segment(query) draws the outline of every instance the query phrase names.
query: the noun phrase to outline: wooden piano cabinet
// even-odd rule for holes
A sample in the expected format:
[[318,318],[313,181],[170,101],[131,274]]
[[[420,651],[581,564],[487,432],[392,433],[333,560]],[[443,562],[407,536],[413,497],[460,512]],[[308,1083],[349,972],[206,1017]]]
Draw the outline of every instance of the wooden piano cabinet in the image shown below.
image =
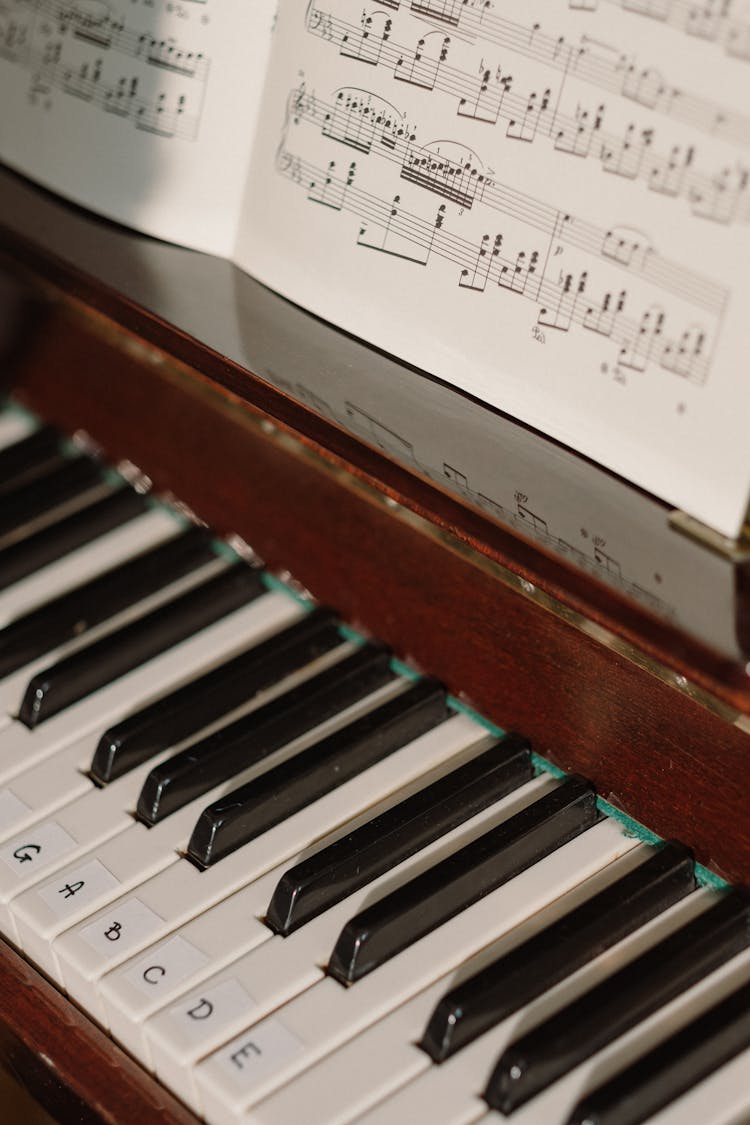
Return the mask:
[[145,342],[154,335],[144,323],[142,337],[118,328],[113,320],[64,298],[53,300],[14,367],[15,396],[69,432],[84,429],[114,462],[130,459],[158,490],[170,490],[221,534],[239,534],[276,572],[288,572],[322,602],[334,606],[348,622],[388,643],[399,656],[441,679],[449,689],[505,729],[517,729],[532,739],[536,751],[564,769],[579,771],[593,781],[601,795],[664,838],[677,837],[693,847],[698,859],[730,880],[750,880],[750,823],[745,813],[750,772],[749,693],[743,670],[657,623],[592,582],[572,581],[569,570],[364,448],[342,434],[333,452],[320,423],[293,431],[291,403],[244,374],[245,399],[225,386],[197,369],[218,367],[216,358],[195,350],[193,368]]
[[[678,837],[693,848],[699,860],[731,880],[750,881],[750,825],[746,814],[750,777],[750,689],[744,666],[723,658],[482,516],[307,410],[303,406],[70,265],[4,229],[0,220],[0,264],[28,284],[28,296],[5,367],[14,397],[68,432],[85,431],[114,463],[127,460],[150,478],[156,491],[170,491],[221,534],[242,536],[272,570],[293,578],[355,626],[386,641],[399,656],[441,679],[451,691],[502,727],[524,732],[538,752],[564,769],[579,771],[594,782],[602,796],[663,837]],[[0,1056],[60,1121],[187,1123],[195,1119],[7,946],[0,943]]]
[[[197,1119],[160,1085],[10,947],[0,941],[0,992],[2,1016],[0,1023],[0,1064],[55,1120],[70,1125],[118,1125],[134,1122],[164,1125],[195,1125]],[[0,1104],[0,1118],[4,1125],[26,1125],[8,1115],[8,1109]]]

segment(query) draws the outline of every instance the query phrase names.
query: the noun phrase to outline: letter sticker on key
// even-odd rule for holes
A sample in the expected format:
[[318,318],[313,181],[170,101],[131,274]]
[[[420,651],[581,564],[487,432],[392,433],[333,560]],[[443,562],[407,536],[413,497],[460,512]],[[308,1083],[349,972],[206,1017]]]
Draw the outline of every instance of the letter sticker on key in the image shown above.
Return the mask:
[[234,1086],[243,1091],[250,1091],[260,1081],[265,1079],[297,1055],[305,1046],[277,1017],[269,1017],[259,1023],[244,1035],[236,1038],[218,1053],[221,1067]]
[[119,883],[115,876],[98,860],[92,860],[78,868],[59,873],[58,879],[52,880],[39,890],[39,897],[57,917],[62,918],[75,912],[82,907],[95,904],[101,896],[117,888]]
[[13,839],[0,848],[0,857],[19,879],[24,879],[70,853],[76,846],[76,841],[56,821],[49,821],[29,829],[25,836]]
[[113,906],[111,916],[101,917],[96,921],[85,926],[80,930],[80,935],[103,959],[120,958],[133,945],[140,944],[160,928],[164,920],[136,897]]
[[171,1021],[175,1029],[175,1038],[184,1043],[200,1044],[206,1035],[206,1028],[210,1028],[212,1035],[223,1024],[236,1026],[236,1019],[246,1017],[249,1023],[256,1004],[237,979],[232,978],[187,997],[169,1009]]
[[158,995],[160,989],[175,987],[184,980],[189,978],[209,961],[207,955],[179,935],[175,935],[163,943],[153,948],[124,974],[125,978],[142,993],[151,996]]

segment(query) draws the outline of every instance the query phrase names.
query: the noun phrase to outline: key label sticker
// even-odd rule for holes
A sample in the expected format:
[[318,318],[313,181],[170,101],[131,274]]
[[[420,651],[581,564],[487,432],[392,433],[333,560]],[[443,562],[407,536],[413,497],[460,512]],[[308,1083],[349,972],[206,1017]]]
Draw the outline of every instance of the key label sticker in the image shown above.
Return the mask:
[[124,978],[140,992],[148,996],[156,996],[176,986],[192,976],[207,964],[209,959],[206,954],[178,934],[162,944],[157,946],[124,973]]
[[304,1050],[304,1044],[277,1017],[269,1017],[216,1053],[216,1057],[224,1074],[238,1091],[246,1093],[280,1069]]
[[174,1025],[178,1041],[190,1045],[201,1045],[208,1035],[212,1037],[224,1026],[236,1026],[237,1020],[251,1020],[255,1002],[237,978],[231,978],[192,994],[170,1009],[170,1022]]
[[76,868],[61,872],[38,891],[39,897],[57,918],[62,918],[72,915],[82,908],[95,904],[103,896],[118,888],[120,881],[98,860],[93,860]]
[[68,855],[78,845],[72,836],[55,821],[48,821],[39,825],[31,826],[25,835],[17,837],[0,847],[0,857],[19,879],[25,879],[37,871]]
[[136,897],[114,904],[110,912],[80,929],[80,937],[106,961],[122,958],[128,951],[145,941],[163,925],[163,918],[157,914]]

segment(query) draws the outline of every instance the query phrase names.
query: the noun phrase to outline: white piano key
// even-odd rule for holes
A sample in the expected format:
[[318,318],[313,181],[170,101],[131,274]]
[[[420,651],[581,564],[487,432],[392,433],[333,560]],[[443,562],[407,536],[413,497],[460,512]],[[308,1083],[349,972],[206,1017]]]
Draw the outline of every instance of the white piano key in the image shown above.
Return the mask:
[[[253,1109],[253,1119],[268,1125],[279,1125],[293,1121],[300,1105],[304,1106],[306,1125],[344,1125],[419,1075],[431,1070],[444,1073],[446,1063],[436,1068],[427,1054],[417,1045],[436,1004],[446,992],[529,939],[627,873],[643,860],[646,849],[642,846],[634,846],[620,856],[621,841],[614,836],[613,847],[617,853],[608,863],[606,851],[601,854],[602,865],[587,877],[583,871],[581,882],[528,918],[498,941],[491,941],[459,966],[321,1059]],[[423,1106],[408,1115],[409,1122],[429,1119]],[[570,992],[570,977],[563,987],[563,993]],[[443,1122],[443,1114],[433,1114],[432,1119]],[[461,1102],[465,1102],[464,1087],[460,1085]],[[545,1002],[541,996],[536,1004]]]
[[[256,1080],[251,1066],[244,1062],[241,1068],[232,1062],[233,1055],[264,1027],[249,1020],[247,1029],[195,1067],[195,1082],[199,1090],[199,1104],[209,1117],[239,1118],[249,1108],[304,1069],[456,967],[490,942],[513,928],[635,845],[612,820],[597,824],[419,940],[347,989],[327,976],[270,1016],[298,1041],[298,1049],[279,1066],[267,1070]],[[257,982],[247,977],[248,990],[257,1003],[267,989],[266,978]],[[259,960],[269,945],[258,950]]]
[[171,748],[100,790],[89,781],[87,791],[60,808],[53,817],[39,820],[25,827],[0,844],[0,930],[12,929],[9,904],[11,900],[65,864],[69,864],[114,836],[132,826],[132,814],[142,785],[150,769],[172,753]]
[[[245,1027],[309,988],[323,985],[324,967],[341,927],[369,901],[429,867],[494,824],[508,818],[553,787],[551,779],[538,778],[522,787],[400,864],[285,938],[275,935],[204,984],[201,990],[229,980],[239,981],[253,999],[252,1011],[245,1013]],[[242,1030],[241,1021],[228,1021],[219,1013],[205,1024],[203,1041],[198,1049],[184,1037],[185,1012],[198,993],[194,993],[148,1020],[144,1026],[157,1073],[169,1082],[190,1064]],[[192,1104],[199,1105],[197,1088],[194,1083],[191,1089]],[[330,981],[338,991],[342,986]],[[359,989],[366,981],[356,984]]]
[[[209,908],[232,892],[221,876],[208,879],[209,873],[223,867],[224,862],[201,873],[185,860],[175,862],[175,853],[184,849],[192,827],[200,811],[215,795],[209,793],[150,830],[149,841],[161,841],[161,832],[171,831],[168,865],[163,863],[154,878],[142,880],[137,892],[139,901],[154,908],[160,919],[159,925],[148,937],[148,942],[155,942],[184,921]],[[67,991],[105,1024],[107,1017],[98,986],[103,974],[144,946],[147,941],[129,933],[126,940],[93,953],[84,932],[86,925],[76,925],[60,936],[54,943],[55,962]],[[233,867],[245,884],[260,876],[243,894],[245,915],[250,918],[262,916],[278,879],[289,864],[274,868],[289,851],[293,829],[290,819],[249,844]],[[318,738],[323,731],[340,725],[351,716],[382,701],[405,684],[402,679],[385,686],[348,710],[287,747],[282,754]],[[123,908],[129,897],[123,896],[87,918],[87,924],[96,923],[107,926],[115,913]],[[271,934],[267,927],[248,923],[237,956]],[[312,671],[331,661],[331,653],[307,667]],[[339,820],[353,813],[350,805],[344,810],[344,798],[340,798]],[[175,843],[175,824],[181,835],[180,844]],[[223,960],[231,960],[231,948],[226,948]],[[296,675],[285,682],[292,685],[301,677]],[[237,784],[234,780],[219,788],[224,790]],[[308,833],[302,846],[309,844],[311,837]],[[256,774],[262,771],[262,766],[251,771]],[[474,731],[482,730],[474,723]]]
[[110,724],[158,696],[241,649],[254,639],[260,639],[298,618],[302,610],[286,594],[273,592],[238,610],[62,711],[32,731],[17,721],[0,731],[0,784],[7,785],[15,778],[75,742],[80,744],[82,768],[87,768],[99,737]]
[[[54,943],[59,934],[104,908],[163,869],[177,863],[179,855],[186,847],[193,825],[203,807],[239,783],[243,783],[346,721],[368,705],[367,699],[291,743],[266,761],[202,796],[149,829],[136,821],[117,836],[105,842],[73,864],[64,866],[52,878],[43,881],[11,900],[10,907],[15,924],[17,940],[25,952],[57,980],[63,979]],[[114,882],[93,898],[89,893],[58,899],[61,883],[77,883],[81,878],[78,868],[93,858],[111,874]],[[312,674],[349,651],[347,644],[309,664],[304,673],[289,677],[283,685],[293,686],[307,674]],[[97,1004],[96,986],[88,971],[79,980],[81,990],[93,1007]],[[370,696],[368,701],[380,701],[393,684]],[[118,948],[133,952],[124,934]],[[52,901],[58,909],[49,908]],[[263,696],[263,702],[273,693]]]
[[[467,1125],[488,1112],[481,1095],[494,1064],[508,1043],[617,969],[707,907],[712,900],[709,894],[699,891],[662,913],[625,939],[437,1066],[417,1045],[436,1000],[446,991],[446,983],[413,1001],[390,1019],[374,1026],[337,1052],[355,1067],[359,1058],[360,1071],[353,1080],[345,1079],[369,1125],[406,1125],[415,1121],[439,1119],[442,1125]],[[251,1120],[280,1124],[290,1105],[281,1090],[256,1108]],[[372,1073],[368,1076],[362,1069],[365,1051],[382,1047],[389,1052],[395,1069],[388,1075],[377,1055],[372,1056]],[[319,1064],[297,1080],[300,1089],[308,1089],[306,1078],[320,1071],[321,1077],[329,1071]],[[349,1121],[353,1117],[343,1109],[330,1121]],[[330,1065],[336,1056],[332,1054],[326,1062]]]
[[95,788],[86,773],[91,761],[91,747],[88,741],[76,742],[54,753],[51,758],[31,767],[11,780],[11,784],[0,790],[0,843],[63,806]]
[[31,416],[18,409],[10,407],[0,410],[0,449],[4,448],[17,442],[28,436],[38,427]]
[[[0,680],[0,715],[4,710],[11,719],[18,713],[27,687],[33,676],[78,651],[84,649],[95,641],[109,633],[145,615],[159,606],[222,572],[228,565],[225,559],[216,557],[175,581],[75,637],[68,640]],[[7,725],[1,729],[7,731]]]
[[[577,1102],[589,1091],[629,1064],[639,1055],[671,1034],[750,978],[750,950],[745,950],[713,973],[662,1008],[514,1112],[512,1125],[564,1125]],[[507,1119],[498,1113],[487,1118],[494,1125]]]
[[[143,1021],[178,995],[249,950],[259,940],[272,936],[264,926],[258,932],[250,920],[264,913],[280,873],[300,861],[314,840],[319,848],[368,819],[419,787],[432,781],[486,746],[488,737],[484,729],[464,715],[458,715],[408,745],[202,873],[187,862],[174,865],[137,890],[140,898],[162,912],[166,934],[181,924],[179,936],[206,954],[206,962],[190,975],[159,978],[158,986],[142,982],[142,974],[172,939],[157,945],[101,978],[100,991],[103,1007],[98,1017],[133,1053],[149,1058],[142,1031]],[[58,938],[56,950],[66,984],[76,993],[75,973],[90,969],[90,952],[81,943],[76,929]],[[124,957],[113,949],[102,967],[109,970]],[[271,869],[274,874],[260,880]]]
[[[78,756],[79,768],[87,768],[102,731],[115,721],[181,683],[234,655],[253,641],[259,641],[298,618],[301,612],[299,605],[284,593],[270,593],[236,611],[111,684],[57,715],[40,729],[30,731],[17,722],[0,742],[0,764],[8,774],[13,767],[20,773],[28,774],[29,765],[55,760],[61,748],[66,748],[65,757],[73,760]],[[12,785],[18,783],[19,790],[25,793],[27,808],[34,800],[19,777],[6,788],[18,798]],[[15,923],[8,917],[10,932],[17,935]],[[46,789],[42,795],[43,802],[50,793]],[[134,830],[143,826],[129,825]]]
[[695,1088],[649,1119],[648,1125],[746,1125],[750,1118],[750,1050],[746,1050],[699,1084]]
[[174,536],[181,530],[181,523],[167,508],[154,507],[124,525],[112,530],[23,579],[0,591],[0,627],[39,605],[91,579],[97,575]]

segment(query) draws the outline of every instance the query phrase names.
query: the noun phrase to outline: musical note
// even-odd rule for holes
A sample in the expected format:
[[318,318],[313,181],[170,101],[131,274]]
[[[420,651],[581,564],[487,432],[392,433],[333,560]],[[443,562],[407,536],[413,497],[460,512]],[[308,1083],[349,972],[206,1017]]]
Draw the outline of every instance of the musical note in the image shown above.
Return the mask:
[[[441,0],[425,0],[418,6],[410,5],[413,12],[438,23],[448,23],[470,41],[489,43],[539,63],[566,76],[570,74],[580,81],[637,102],[658,113],[682,122],[703,132],[750,147],[750,117],[679,88],[652,65],[624,56],[585,36],[579,44],[568,42],[564,36],[545,30],[541,24],[523,25],[491,11],[486,3],[478,7],[457,0],[449,5]],[[727,0],[684,0],[684,30],[691,35],[704,38],[722,16]],[[727,24],[726,50],[737,57],[750,57],[750,24]],[[620,0],[623,9],[661,19],[667,0]],[[596,3],[571,3],[572,9],[596,11]]]
[[572,10],[594,13],[598,11],[600,2],[612,4],[629,14],[645,17],[682,33],[689,37],[718,45],[730,56],[746,61],[750,60],[750,25],[746,20],[735,18],[732,11],[731,0],[568,0],[568,6]]
[[[317,97],[313,99],[300,87],[290,94],[290,109],[296,123],[320,127],[322,135],[399,164],[401,179],[434,193],[468,211],[481,205],[521,222],[548,237],[547,263],[555,245],[568,245],[646,279],[654,285],[718,316],[727,304],[728,290],[678,262],[672,262],[657,253],[649,236],[626,227],[601,228],[582,217],[560,212],[558,208],[498,180],[484,169],[478,156],[455,144],[440,143],[440,151],[418,144],[416,134],[392,106],[360,90],[339,90],[332,105]],[[693,199],[693,206],[709,207],[709,198]]]
[[402,54],[396,59],[394,69],[394,79],[428,90],[434,90],[442,66],[447,61],[450,44],[450,39],[446,37],[442,40],[435,58],[431,58],[426,50],[428,36],[419,40],[413,53],[409,57]]
[[[514,92],[508,76],[485,69],[478,76],[448,63],[446,43],[439,57],[431,56],[428,65],[420,48],[409,50],[389,36],[388,40],[380,39],[377,54],[380,66],[409,81],[411,64],[425,68],[414,72],[414,84],[430,91],[440,91],[457,100],[457,116],[468,116],[466,109],[482,97],[493,109],[476,119],[492,124],[504,119],[508,138],[532,143],[551,140],[557,153],[599,160],[604,171],[629,181],[642,183],[658,192],[663,181],[678,186],[678,193],[670,198],[688,201],[695,216],[709,216],[709,212],[694,205],[695,200],[709,198],[722,173],[699,170],[695,147],[691,145],[691,157],[680,176],[669,175],[674,159],[674,145],[668,153],[657,150],[654,129],[639,127],[636,122],[629,122],[621,133],[603,130],[604,106],[589,110],[579,104],[573,116],[563,113],[559,107],[560,97],[549,87],[522,95]],[[323,22],[320,8],[312,7],[306,27],[314,33],[325,21],[327,41],[337,47],[352,33],[352,25],[328,12]],[[750,195],[743,180],[732,210],[724,209],[731,222],[750,223]],[[561,52],[560,40],[555,40],[555,48]]]
[[[67,0],[15,0],[15,15],[5,23],[0,12],[0,55],[20,65],[30,73],[30,94],[36,97],[57,91],[117,118],[130,121],[137,130],[164,138],[194,141],[198,136],[202,111],[203,93],[209,74],[209,61],[202,53],[184,48],[173,38],[162,38],[130,27],[103,2],[84,6]],[[155,85],[155,72],[163,73],[166,84]],[[132,60],[124,67],[122,59]],[[197,95],[190,91],[197,86]]]
[[711,360],[708,325],[696,321],[670,334],[667,317],[650,309],[634,318],[626,311],[627,293],[623,290],[614,302],[611,294],[603,294],[599,304],[588,295],[589,277],[585,270],[576,278],[569,270],[554,278],[539,274],[540,251],[521,248],[512,258],[506,255],[502,236],[483,236],[478,246],[460,235],[446,221],[446,204],[441,204],[433,223],[406,209],[399,194],[389,202],[351,182],[337,179],[331,165],[324,171],[300,157],[286,155],[279,167],[282,174],[304,185],[325,183],[326,189],[337,202],[337,208],[355,216],[358,223],[356,244],[425,267],[433,257],[458,267],[459,287],[482,293],[509,293],[538,305],[537,324],[566,334],[576,327],[591,330],[610,341],[621,364],[640,362],[643,356],[647,363],[699,384],[706,380]]
[[485,292],[487,281],[494,258],[499,257],[502,241],[502,235],[496,235],[492,243],[490,235],[486,234],[482,237],[473,270],[465,267],[461,272],[459,279],[459,286],[479,292]]
[[352,162],[349,167],[346,180],[341,182],[336,176],[336,161],[330,161],[324,175],[309,181],[307,200],[337,211],[342,210],[348,189],[353,185],[356,171],[356,163]]

